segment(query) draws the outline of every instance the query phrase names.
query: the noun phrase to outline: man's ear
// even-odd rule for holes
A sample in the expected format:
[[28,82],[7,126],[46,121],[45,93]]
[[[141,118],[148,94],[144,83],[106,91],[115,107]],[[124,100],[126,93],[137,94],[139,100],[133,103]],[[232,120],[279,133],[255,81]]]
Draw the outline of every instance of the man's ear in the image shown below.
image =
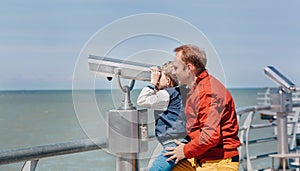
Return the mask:
[[197,74],[196,71],[197,73],[197,68],[195,67],[196,66],[190,63],[187,63],[186,66],[189,71],[195,75],[197,75]]
[[195,68],[194,65],[190,64],[192,63],[187,63],[186,65],[188,70],[193,71],[194,71]]

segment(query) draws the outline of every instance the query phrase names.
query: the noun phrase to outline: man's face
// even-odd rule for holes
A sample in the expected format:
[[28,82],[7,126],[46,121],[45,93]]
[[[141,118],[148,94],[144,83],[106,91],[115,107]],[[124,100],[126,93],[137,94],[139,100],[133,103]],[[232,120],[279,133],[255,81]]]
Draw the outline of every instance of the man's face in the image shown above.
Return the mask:
[[174,56],[174,60],[173,65],[174,65],[173,74],[175,74],[179,82],[179,84],[189,84],[188,80],[189,76],[189,71],[188,71],[186,66],[182,60],[181,59],[182,52],[180,50],[178,53],[177,51],[175,58]]

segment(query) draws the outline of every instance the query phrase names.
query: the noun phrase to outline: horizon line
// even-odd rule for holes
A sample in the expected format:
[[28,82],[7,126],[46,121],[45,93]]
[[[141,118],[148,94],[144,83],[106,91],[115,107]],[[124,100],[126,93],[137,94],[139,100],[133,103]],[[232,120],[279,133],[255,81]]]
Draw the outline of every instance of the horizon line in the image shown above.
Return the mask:
[[[72,90],[77,91],[83,91],[100,90],[120,90],[116,88],[116,89],[105,88],[101,89],[103,88],[91,89],[69,89],[63,88],[61,89],[55,88],[51,89],[0,89],[0,91],[74,91]],[[255,87],[225,87],[228,89],[256,89],[273,88],[279,88],[277,87],[270,87],[266,86],[262,87],[257,87],[253,86]],[[132,89],[135,90],[139,90],[143,88],[142,86],[141,88]]]

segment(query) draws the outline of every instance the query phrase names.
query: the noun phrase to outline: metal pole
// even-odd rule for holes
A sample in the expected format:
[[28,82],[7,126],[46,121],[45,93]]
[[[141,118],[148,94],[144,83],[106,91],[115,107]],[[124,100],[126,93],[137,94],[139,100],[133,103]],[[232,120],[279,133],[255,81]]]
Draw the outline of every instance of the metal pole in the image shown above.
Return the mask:
[[[137,156],[139,155],[136,153],[117,153],[116,156],[116,171],[138,171],[139,169]],[[120,108],[119,106],[119,110],[135,110],[136,108],[132,105],[130,97],[130,92],[133,88],[135,83],[135,80],[132,80],[130,84],[130,86],[122,86],[121,82],[120,77],[121,70],[118,68],[115,69],[115,74],[117,81],[118,86],[121,91],[122,91],[123,95],[123,99]]]
[[[277,117],[277,128],[278,148],[278,153],[281,154],[287,154],[289,153],[288,144],[287,123],[287,116],[289,112],[292,112],[292,94],[288,92],[284,92],[281,88],[279,91],[280,108],[276,115]],[[289,168],[289,164],[287,160],[288,159],[280,158],[279,161],[279,169],[287,169]]]
[[138,171],[139,169],[137,158],[137,153],[119,153],[121,154],[117,154],[116,159],[116,171]]
[[[287,133],[287,117],[286,119],[287,114],[286,113],[282,113],[278,112],[276,116],[277,116],[277,131],[278,149],[278,154],[287,154],[288,152],[288,143],[287,138],[288,140]],[[283,161],[288,159],[279,158],[279,167],[281,170],[284,166],[284,163],[287,163],[287,161]]]

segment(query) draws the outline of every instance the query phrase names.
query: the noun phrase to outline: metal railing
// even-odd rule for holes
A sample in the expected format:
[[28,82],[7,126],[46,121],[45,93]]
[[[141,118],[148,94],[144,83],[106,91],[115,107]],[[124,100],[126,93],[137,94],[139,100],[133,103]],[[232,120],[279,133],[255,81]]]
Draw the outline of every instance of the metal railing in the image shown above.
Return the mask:
[[17,149],[1,150],[0,153],[0,165],[3,164],[7,164],[27,161],[36,160],[49,157],[62,155],[75,153],[88,151],[97,150],[104,148],[106,148],[106,141],[96,139],[90,140],[92,139],[83,139],[85,140],[80,140],[68,142],[60,143],[30,147]]
[[[241,143],[241,147],[240,151],[241,157],[240,162],[242,171],[243,170],[250,170],[250,171],[254,170],[252,166],[253,166],[252,161],[257,160],[265,158],[270,158],[270,155],[279,153],[276,151],[270,151],[251,156],[250,151],[251,147],[249,146],[254,145],[261,144],[274,141],[277,141],[277,137],[276,135],[269,137],[257,138],[251,139],[249,138],[250,132],[250,130],[258,130],[264,128],[275,127],[278,125],[274,122],[264,123],[263,124],[259,123],[253,123],[254,116],[258,114],[263,111],[270,111],[271,109],[271,105],[266,105],[262,106],[253,106],[238,108],[237,110],[237,114],[239,118],[239,121],[243,116],[246,118],[243,118],[244,122],[240,124],[240,135],[239,135]],[[289,135],[289,138],[294,138],[292,141],[296,141],[295,136],[298,133],[294,131],[293,134],[295,135]],[[294,103],[293,106],[295,108],[299,108],[296,110],[300,110],[299,107],[300,107],[300,103]],[[296,123],[290,123],[290,122],[287,124],[297,124],[298,120],[297,119]]]
[[[103,149],[107,147],[107,143],[106,140],[94,139],[83,139],[85,140],[80,140],[60,143],[52,144],[30,147],[15,149],[3,150],[0,151],[0,165],[8,164],[12,163],[25,162],[22,171],[28,171],[26,170],[34,171],[38,161],[41,159],[50,157],[83,152]],[[249,146],[252,144],[262,143],[270,141],[275,141],[277,140],[276,136],[272,137],[268,137],[260,139],[249,139],[249,135],[250,129],[258,129],[268,127],[275,127],[274,123],[260,124],[253,124],[252,122],[255,114],[261,111],[269,111],[271,108],[270,104],[265,106],[253,106],[238,108],[237,113],[240,119],[242,116],[246,116],[246,118],[240,127],[240,136],[242,145],[241,148],[241,166],[246,170],[252,170],[252,166],[251,161],[255,160],[268,157],[272,154],[276,154],[278,152],[272,152],[258,155],[254,156],[250,156],[249,150]],[[292,107],[300,107],[300,103],[295,103]],[[149,139],[155,137],[154,135],[149,135]]]
[[[23,148],[12,149],[4,150],[0,150],[0,165],[2,165],[14,163],[25,162],[21,170],[24,171],[34,171],[36,167],[39,160],[45,158],[64,155],[90,151],[99,150],[106,148],[107,148],[107,144],[106,140],[96,139],[82,139],[84,140],[79,140],[52,144],[36,146]],[[149,135],[148,137],[149,139],[155,137],[154,135]]]
[[25,162],[21,170],[24,171],[34,171],[36,168],[37,164],[40,159],[54,156],[58,156],[63,155],[75,153],[103,149],[101,148],[106,148],[106,142],[102,140],[94,139],[83,139],[85,140],[80,140],[68,142],[37,146],[24,148],[15,149],[3,150],[0,151],[0,165],[21,162]]

